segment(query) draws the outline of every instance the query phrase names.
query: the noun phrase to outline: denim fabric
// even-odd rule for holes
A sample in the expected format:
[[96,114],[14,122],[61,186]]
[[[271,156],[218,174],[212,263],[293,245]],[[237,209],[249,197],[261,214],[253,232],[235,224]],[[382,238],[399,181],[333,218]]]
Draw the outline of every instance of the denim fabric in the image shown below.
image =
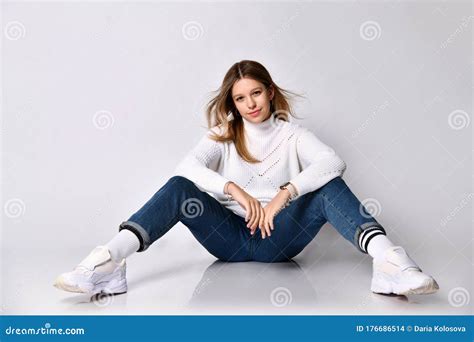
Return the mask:
[[364,254],[358,243],[358,237],[363,230],[375,227],[383,228],[365,209],[341,177],[336,177],[321,188],[301,196],[277,214],[274,218],[274,229],[271,236],[262,239],[259,230],[252,236],[246,225],[245,219],[228,209],[207,193],[199,190],[193,182],[182,176],[173,176],[138,211],[120,225],[119,230],[128,229],[135,233],[140,241],[140,252],[146,249],[179,222],[183,223],[206,250],[220,260],[236,262],[242,261],[277,262],[287,261],[299,254],[312,240],[326,222],[330,223],[338,232]]

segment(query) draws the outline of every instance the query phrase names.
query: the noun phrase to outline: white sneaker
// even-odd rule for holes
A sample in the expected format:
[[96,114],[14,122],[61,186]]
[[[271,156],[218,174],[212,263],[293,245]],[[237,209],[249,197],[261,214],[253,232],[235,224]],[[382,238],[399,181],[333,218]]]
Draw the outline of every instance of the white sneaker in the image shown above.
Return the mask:
[[373,276],[371,286],[371,290],[376,293],[388,294],[392,293],[400,295],[415,294],[430,294],[436,292],[439,288],[438,284],[431,276],[424,274],[417,264],[409,257],[403,247],[399,246],[394,246],[389,248],[385,252],[385,258],[381,259],[373,259]]
[[111,258],[109,250],[106,246],[97,246],[83,261],[70,272],[64,273],[57,277],[53,285],[59,289],[71,292],[87,293],[92,295],[103,292],[107,294],[118,294],[127,292],[126,271],[126,263],[125,258],[119,263],[114,262]]

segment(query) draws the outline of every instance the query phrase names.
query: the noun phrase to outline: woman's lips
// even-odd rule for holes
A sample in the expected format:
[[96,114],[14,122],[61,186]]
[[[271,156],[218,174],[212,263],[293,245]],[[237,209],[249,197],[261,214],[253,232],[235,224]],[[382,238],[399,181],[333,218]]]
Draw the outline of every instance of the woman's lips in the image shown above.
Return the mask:
[[254,112],[249,113],[249,115],[253,116],[254,117],[259,115],[260,111],[260,110],[261,109],[257,110]]

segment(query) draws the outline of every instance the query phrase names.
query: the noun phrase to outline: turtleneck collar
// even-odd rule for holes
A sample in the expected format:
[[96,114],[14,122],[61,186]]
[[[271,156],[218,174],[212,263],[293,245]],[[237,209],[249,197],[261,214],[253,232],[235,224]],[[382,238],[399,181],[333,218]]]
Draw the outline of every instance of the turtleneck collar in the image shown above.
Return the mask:
[[258,123],[254,123],[246,119],[242,116],[243,124],[244,124],[244,128],[248,133],[253,134],[266,134],[272,131],[276,128],[276,126],[273,121],[274,121],[274,115],[271,115],[269,118],[262,122]]

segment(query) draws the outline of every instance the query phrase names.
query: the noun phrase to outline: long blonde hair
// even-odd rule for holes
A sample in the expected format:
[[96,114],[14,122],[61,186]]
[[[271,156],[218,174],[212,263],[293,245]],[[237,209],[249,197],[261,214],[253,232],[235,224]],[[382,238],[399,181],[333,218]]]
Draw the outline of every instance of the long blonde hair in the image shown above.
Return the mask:
[[[244,136],[244,127],[242,117],[235,106],[232,97],[232,88],[235,82],[243,78],[249,78],[257,81],[261,83],[268,89],[272,87],[274,91],[274,96],[270,103],[270,112],[280,120],[289,121],[288,115],[295,117],[290,101],[290,97],[300,95],[281,88],[275,84],[266,68],[261,64],[255,61],[249,60],[243,60],[234,64],[227,72],[220,87],[212,93],[218,93],[207,103],[206,115],[207,123],[209,128],[220,125],[224,128],[223,135],[213,134],[209,138],[219,142],[225,142],[232,141],[235,145],[237,152],[245,161],[253,163],[261,162],[251,155],[246,146]],[[234,119],[229,121],[228,117],[231,113]]]

